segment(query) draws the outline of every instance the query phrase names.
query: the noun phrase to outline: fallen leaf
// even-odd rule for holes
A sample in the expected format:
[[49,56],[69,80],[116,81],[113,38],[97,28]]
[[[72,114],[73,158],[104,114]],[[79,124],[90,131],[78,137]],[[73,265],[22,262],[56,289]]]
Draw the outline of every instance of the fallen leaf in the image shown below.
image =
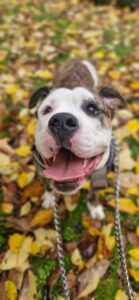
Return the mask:
[[79,269],[82,269],[84,267],[84,263],[79,250],[77,247],[73,252],[71,256],[71,260],[74,265],[79,267]]
[[17,300],[17,289],[13,281],[9,280],[6,280],[5,283],[5,292],[6,300]]
[[27,202],[21,207],[20,212],[20,216],[24,216],[28,214],[29,214],[29,213],[31,209],[31,204],[29,201]]
[[139,87],[139,81],[135,81],[131,83],[130,86],[133,90],[136,90],[137,89],[138,91]]
[[12,95],[16,93],[19,89],[19,86],[16,84],[7,84],[5,87],[5,91],[8,95]]
[[[119,200],[119,209],[121,212],[130,213],[128,214],[133,214],[139,211],[139,207],[137,207],[131,199],[127,198],[120,197]],[[110,206],[115,207],[115,199],[111,199],[108,203]]]
[[136,234],[139,238],[139,225],[136,230]]
[[133,187],[135,184],[139,183],[139,176],[131,172],[124,172],[120,173],[120,187],[129,188],[129,189]]
[[[82,282],[82,284],[81,288],[80,286],[81,291],[79,293],[78,298],[86,297],[92,293],[97,287],[100,280],[106,272],[108,268],[109,264],[109,262],[105,260],[100,260],[102,261],[97,262],[96,266],[90,270],[83,272],[79,278],[80,282]],[[84,279],[83,283],[82,281]]]
[[115,70],[111,70],[109,73],[110,77],[115,80],[119,80],[121,77],[121,73],[120,72]]
[[75,210],[76,206],[77,207],[79,201],[80,193],[76,193],[75,195],[64,195],[64,202],[66,207],[68,211],[72,211]]
[[51,222],[53,218],[53,214],[52,209],[42,209],[40,210],[35,214],[31,220],[30,225],[31,227],[42,226],[46,225],[50,223],[51,223]]
[[[28,236],[27,238],[26,236],[21,246],[21,243],[20,245],[20,251],[17,253],[12,252],[14,251],[9,250],[6,252],[2,261],[0,264],[0,269],[4,271],[4,270],[8,270],[12,269],[17,268],[22,272],[23,272],[30,267],[30,265],[28,261],[29,254],[30,252],[30,248],[32,240],[32,238]],[[16,249],[15,247],[14,250]],[[14,246],[13,244],[12,246]]]
[[8,139],[6,138],[2,139],[0,139],[0,151],[4,152],[5,154],[12,155],[14,154],[14,150],[8,143]]
[[10,250],[14,253],[19,253],[25,239],[25,236],[17,233],[14,234],[9,237],[9,242],[8,240]]
[[138,132],[139,134],[139,120],[135,119],[131,120],[129,120],[127,124],[128,132],[130,134],[134,136],[135,136],[136,139],[136,135],[134,135]]
[[15,152],[20,156],[26,157],[27,156],[31,155],[31,147],[28,145],[23,145],[25,146],[21,146],[15,149]]
[[133,277],[136,282],[139,282],[139,269],[135,270],[131,269],[129,269],[129,272],[132,277]]
[[119,289],[116,294],[114,300],[128,300],[128,298],[126,294],[123,290]]
[[34,117],[29,123],[26,129],[28,134],[30,135],[34,135],[35,131],[36,124],[36,120]]
[[17,180],[18,186],[21,188],[23,188],[32,182],[35,176],[35,172],[27,172],[29,173],[25,172],[22,172],[19,176]]
[[12,212],[14,208],[13,204],[9,202],[3,201],[1,205],[1,207],[4,213],[8,214],[12,213]]
[[134,168],[135,166],[135,161],[133,159],[131,155],[131,151],[127,148],[127,149],[122,150],[124,151],[120,151],[119,157],[120,169],[121,171],[125,170],[129,170]]
[[40,70],[36,72],[36,75],[43,79],[51,80],[53,77],[53,75],[50,71],[46,70]]
[[134,248],[128,251],[128,253],[129,255],[137,260],[139,260],[139,248]]

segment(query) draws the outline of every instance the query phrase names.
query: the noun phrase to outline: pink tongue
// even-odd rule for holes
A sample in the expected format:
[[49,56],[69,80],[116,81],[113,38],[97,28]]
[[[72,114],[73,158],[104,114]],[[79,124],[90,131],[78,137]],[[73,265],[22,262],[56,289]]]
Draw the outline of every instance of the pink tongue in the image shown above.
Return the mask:
[[47,177],[57,181],[62,181],[74,179],[78,177],[84,176],[84,171],[82,163],[82,159],[77,157],[73,154],[67,150],[62,149],[56,156],[56,158],[53,164],[49,168],[44,171],[44,175]]

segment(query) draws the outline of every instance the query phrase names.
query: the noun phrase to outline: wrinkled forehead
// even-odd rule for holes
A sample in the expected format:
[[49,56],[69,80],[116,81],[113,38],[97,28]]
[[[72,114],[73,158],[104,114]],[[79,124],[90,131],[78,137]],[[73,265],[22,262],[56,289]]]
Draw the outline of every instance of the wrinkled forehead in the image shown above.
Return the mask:
[[79,107],[80,107],[83,101],[86,100],[95,100],[95,95],[85,88],[78,87],[71,90],[72,89],[63,88],[59,88],[50,92],[50,93],[47,97],[41,104],[39,109],[43,109],[47,104],[50,105],[57,107],[66,106],[67,108],[67,105],[71,106],[73,105]]

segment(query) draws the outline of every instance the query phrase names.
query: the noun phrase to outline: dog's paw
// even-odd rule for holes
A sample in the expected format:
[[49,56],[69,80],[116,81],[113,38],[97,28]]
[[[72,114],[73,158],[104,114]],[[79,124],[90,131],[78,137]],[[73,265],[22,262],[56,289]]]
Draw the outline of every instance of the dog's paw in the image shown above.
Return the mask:
[[53,192],[45,191],[44,194],[43,194],[41,199],[42,203],[42,207],[47,209],[48,208],[54,207],[53,206],[53,204],[55,200],[55,196]]
[[91,216],[92,218],[93,219],[97,219],[102,220],[106,217],[105,216],[104,210],[102,205],[100,205],[94,206],[90,204],[92,203],[88,203],[87,205]]

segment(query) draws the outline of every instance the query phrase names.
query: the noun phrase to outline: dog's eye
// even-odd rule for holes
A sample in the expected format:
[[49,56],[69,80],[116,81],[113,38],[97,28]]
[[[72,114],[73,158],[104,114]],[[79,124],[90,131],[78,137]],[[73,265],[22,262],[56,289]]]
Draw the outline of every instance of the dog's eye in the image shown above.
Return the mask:
[[86,111],[88,115],[89,114],[91,116],[96,116],[99,112],[98,106],[97,108],[93,103],[88,103],[86,107]]
[[51,106],[47,106],[46,109],[45,107],[42,113],[44,115],[48,114],[48,113],[52,112],[52,110]]

